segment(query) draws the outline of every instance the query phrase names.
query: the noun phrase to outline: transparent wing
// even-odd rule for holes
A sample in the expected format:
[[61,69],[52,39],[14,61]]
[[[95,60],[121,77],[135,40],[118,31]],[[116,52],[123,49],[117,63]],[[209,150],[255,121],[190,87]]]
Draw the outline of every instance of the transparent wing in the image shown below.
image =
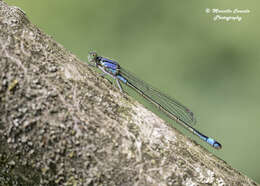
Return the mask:
[[129,83],[133,85],[141,91],[147,96],[149,96],[152,100],[160,105],[170,113],[174,115],[179,119],[191,125],[196,123],[196,120],[193,113],[186,107],[180,103],[176,100],[162,93],[148,84],[138,78],[126,70],[120,67],[120,75],[124,77]]

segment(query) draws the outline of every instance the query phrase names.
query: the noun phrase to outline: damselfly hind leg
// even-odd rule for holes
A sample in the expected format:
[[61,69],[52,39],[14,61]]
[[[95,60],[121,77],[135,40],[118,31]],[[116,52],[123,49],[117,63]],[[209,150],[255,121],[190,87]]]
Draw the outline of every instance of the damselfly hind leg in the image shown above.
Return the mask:
[[95,67],[95,65],[88,63],[87,65],[90,67]]
[[119,79],[116,79],[116,82],[119,88],[121,93],[123,93],[123,90],[121,85]]
[[100,72],[99,76],[104,77],[105,77],[106,74],[107,76],[107,73],[103,73],[105,72],[101,73]]

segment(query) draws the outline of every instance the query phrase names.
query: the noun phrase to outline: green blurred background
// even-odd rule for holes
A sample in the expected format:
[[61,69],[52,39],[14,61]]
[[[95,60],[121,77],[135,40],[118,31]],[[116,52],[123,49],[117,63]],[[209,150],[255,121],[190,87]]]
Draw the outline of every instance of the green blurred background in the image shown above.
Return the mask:
[[[105,0],[86,1],[82,0],[73,1],[69,0],[46,0],[42,1],[28,0],[5,0],[10,5],[14,5],[22,8],[33,23],[83,60],[87,60],[87,53],[91,47],[102,55],[110,57],[119,61],[121,65],[133,72],[139,77],[188,106],[197,115],[197,123],[196,128],[220,141],[224,148],[219,151],[213,149],[196,138],[193,138],[219,157],[256,181],[260,183],[260,165],[259,161],[260,153],[259,143],[260,139],[260,133],[259,117],[260,113],[259,84],[260,63],[259,20],[260,14],[257,8],[260,4],[259,1],[227,1],[223,0],[207,1],[143,1],[135,0],[127,1],[113,0],[109,1]],[[213,21],[213,14],[205,12],[206,8],[233,9],[248,9],[252,12],[245,14],[239,14],[243,18],[241,22],[235,21]],[[181,127],[177,128],[184,131]]]

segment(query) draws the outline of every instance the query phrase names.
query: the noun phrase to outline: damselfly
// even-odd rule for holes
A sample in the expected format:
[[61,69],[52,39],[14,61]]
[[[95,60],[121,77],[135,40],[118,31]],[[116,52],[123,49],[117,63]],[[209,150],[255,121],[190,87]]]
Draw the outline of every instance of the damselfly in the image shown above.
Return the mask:
[[90,52],[88,58],[90,65],[94,66],[98,68],[103,71],[103,75],[107,74],[108,75],[115,79],[118,86],[121,92],[124,92],[120,83],[121,82],[132,88],[147,100],[156,106],[160,110],[166,114],[167,116],[183,126],[191,132],[207,143],[213,147],[217,149],[221,149],[221,144],[215,140],[203,134],[190,125],[195,124],[196,120],[195,121],[194,114],[189,109],[174,99],[173,99],[162,93],[148,84],[138,78],[123,68],[115,61],[104,57],[98,56],[96,52]]

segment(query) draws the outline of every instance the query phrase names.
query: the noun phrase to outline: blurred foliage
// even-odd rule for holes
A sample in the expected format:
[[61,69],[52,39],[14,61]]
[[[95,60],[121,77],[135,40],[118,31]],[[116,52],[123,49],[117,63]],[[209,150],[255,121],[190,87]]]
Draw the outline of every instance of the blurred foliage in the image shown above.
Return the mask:
[[[226,1],[222,0],[214,1],[140,1],[136,0],[128,1],[115,0],[111,1],[101,0],[95,1],[47,0],[43,1],[27,0],[5,0],[10,5],[19,6],[24,10],[31,21],[83,60],[87,60],[87,53],[91,47],[102,55],[110,57],[119,61],[121,65],[133,72],[139,77],[165,92],[190,107],[197,116],[197,128],[203,132],[219,140],[223,146],[222,151],[217,151],[202,143],[206,148],[258,182],[260,182],[260,165],[259,161],[260,151],[259,147],[260,137],[259,133],[260,129],[258,115],[260,111],[259,107],[260,101],[259,97],[260,93],[259,82],[260,73],[259,34],[260,28],[258,19],[260,15],[256,8],[260,5],[259,1]],[[213,15],[205,12],[206,8],[231,9],[250,9],[250,14],[238,14],[243,17],[241,22],[235,21],[213,21]],[[182,131],[189,136],[182,128],[178,127]],[[200,139],[195,140],[200,143]]]

